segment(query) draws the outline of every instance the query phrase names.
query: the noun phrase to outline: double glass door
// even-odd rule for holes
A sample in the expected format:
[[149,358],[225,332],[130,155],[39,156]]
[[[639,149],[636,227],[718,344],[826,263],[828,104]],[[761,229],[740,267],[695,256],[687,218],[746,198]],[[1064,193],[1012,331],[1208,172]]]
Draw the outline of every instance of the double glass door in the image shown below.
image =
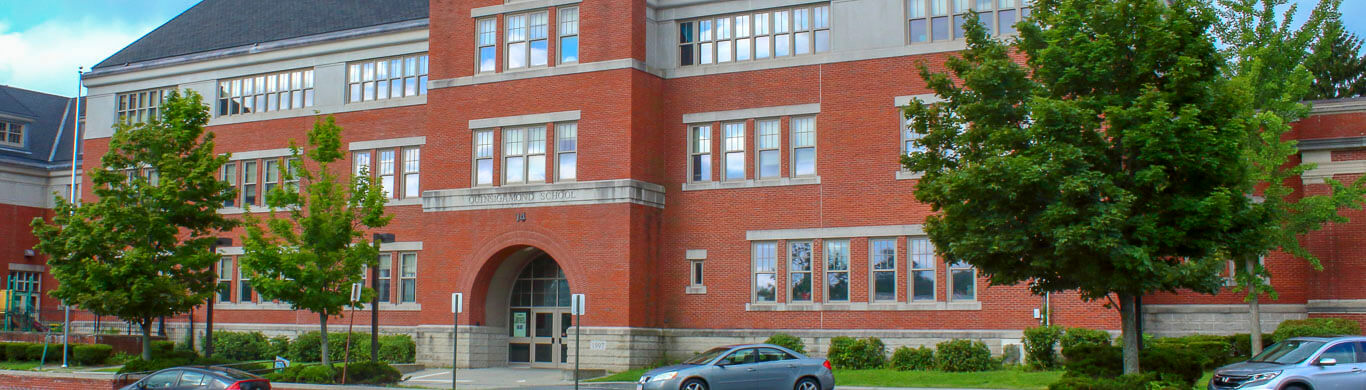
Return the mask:
[[572,324],[572,318],[567,308],[512,308],[510,314],[509,364],[524,364],[532,367],[559,368],[561,364],[567,361],[568,344],[565,339],[567,330]]

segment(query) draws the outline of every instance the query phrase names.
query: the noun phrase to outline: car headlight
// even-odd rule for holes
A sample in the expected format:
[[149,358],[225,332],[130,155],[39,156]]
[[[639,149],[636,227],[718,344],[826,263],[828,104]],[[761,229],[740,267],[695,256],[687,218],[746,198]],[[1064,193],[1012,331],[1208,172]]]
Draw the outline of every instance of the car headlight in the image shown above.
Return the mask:
[[1279,375],[1282,371],[1272,371],[1268,372],[1264,372],[1251,375],[1248,382],[1255,382],[1271,380]]
[[649,381],[653,382],[656,381],[664,381],[672,379],[677,376],[677,371],[668,372],[656,375],[650,378]]

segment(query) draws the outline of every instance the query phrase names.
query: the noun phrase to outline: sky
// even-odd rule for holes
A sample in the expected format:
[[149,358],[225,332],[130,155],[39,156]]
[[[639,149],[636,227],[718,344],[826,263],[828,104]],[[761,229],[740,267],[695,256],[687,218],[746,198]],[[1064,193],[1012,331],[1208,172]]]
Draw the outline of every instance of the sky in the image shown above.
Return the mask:
[[[0,84],[66,96],[75,95],[78,81],[77,67],[83,66],[86,70],[192,6],[199,0],[0,0]],[[1366,37],[1366,0],[1344,0],[1341,9],[1347,30]],[[1317,0],[1291,0],[1300,5],[1301,21]]]

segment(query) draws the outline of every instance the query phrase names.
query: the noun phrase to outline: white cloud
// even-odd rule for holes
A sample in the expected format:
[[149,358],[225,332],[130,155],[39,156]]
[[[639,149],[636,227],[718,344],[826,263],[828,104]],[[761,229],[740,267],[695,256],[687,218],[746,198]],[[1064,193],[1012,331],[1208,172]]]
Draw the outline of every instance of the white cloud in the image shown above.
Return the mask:
[[78,66],[84,66],[87,72],[94,65],[153,29],[156,25],[134,25],[122,22],[84,18],[80,20],[50,20],[21,31],[11,31],[9,24],[0,22],[0,67],[0,84],[66,96],[72,96],[75,92],[77,78],[76,71]]

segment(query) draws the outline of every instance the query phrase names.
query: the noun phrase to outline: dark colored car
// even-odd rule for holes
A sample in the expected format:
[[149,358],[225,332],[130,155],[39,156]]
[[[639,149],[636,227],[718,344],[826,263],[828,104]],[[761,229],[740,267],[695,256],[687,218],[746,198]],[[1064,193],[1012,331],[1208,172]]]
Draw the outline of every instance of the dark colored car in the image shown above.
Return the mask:
[[768,344],[748,344],[713,348],[677,365],[655,369],[645,373],[637,383],[637,390],[830,390],[834,387],[834,379],[830,364],[827,360],[807,357],[799,353],[780,346]]
[[186,366],[164,369],[153,373],[132,384],[125,386],[120,390],[141,390],[145,389],[166,390],[271,390],[271,385],[269,380],[256,375],[232,368],[209,366]]

